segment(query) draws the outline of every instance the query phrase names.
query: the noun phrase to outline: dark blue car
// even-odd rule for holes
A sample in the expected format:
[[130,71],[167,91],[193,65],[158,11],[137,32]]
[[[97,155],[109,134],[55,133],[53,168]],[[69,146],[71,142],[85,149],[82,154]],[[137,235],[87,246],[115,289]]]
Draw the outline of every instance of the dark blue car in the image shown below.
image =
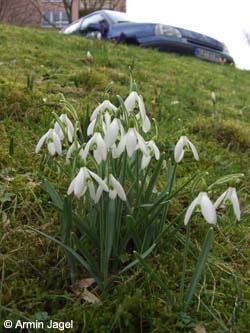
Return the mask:
[[202,34],[188,30],[163,24],[143,23],[137,23],[129,21],[127,17],[124,13],[110,10],[100,10],[83,17],[74,22],[62,31],[66,34],[79,34],[88,37],[102,38],[115,40],[118,42],[124,42],[130,44],[140,45],[144,47],[156,48],[161,51],[172,52],[195,56],[199,58],[218,63],[234,63],[233,59],[229,54],[225,45],[217,40]]

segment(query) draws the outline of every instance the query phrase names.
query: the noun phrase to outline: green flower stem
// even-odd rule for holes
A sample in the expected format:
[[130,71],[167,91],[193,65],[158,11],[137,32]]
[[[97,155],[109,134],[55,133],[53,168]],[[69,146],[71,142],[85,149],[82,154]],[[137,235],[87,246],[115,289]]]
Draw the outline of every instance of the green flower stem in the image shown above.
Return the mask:
[[187,260],[187,256],[189,251],[190,237],[190,226],[188,223],[186,230],[185,244],[184,251],[183,259],[182,272],[181,282],[180,289],[180,300],[183,305],[184,305],[184,294],[185,280],[186,274]]

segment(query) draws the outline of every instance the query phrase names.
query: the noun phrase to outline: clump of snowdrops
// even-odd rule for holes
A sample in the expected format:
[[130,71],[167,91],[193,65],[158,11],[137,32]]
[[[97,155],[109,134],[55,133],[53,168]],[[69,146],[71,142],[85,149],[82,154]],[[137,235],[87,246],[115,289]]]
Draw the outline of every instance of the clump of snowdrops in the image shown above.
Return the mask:
[[[156,124],[151,122],[146,112],[143,97],[133,89],[125,100],[117,95],[117,105],[112,104],[109,100],[105,100],[94,109],[90,117],[85,115],[81,120],[74,107],[63,98],[64,113],[58,117],[55,113],[55,120],[52,126],[41,138],[37,144],[36,149],[37,153],[46,145],[49,155],[55,158],[64,178],[67,177],[68,189],[61,196],[47,179],[43,178],[43,184],[49,193],[55,207],[60,211],[61,229],[61,239],[59,240],[36,230],[39,233],[55,242],[63,248],[69,263],[72,279],[81,266],[94,278],[101,291],[107,288],[112,274],[124,272],[138,263],[151,270],[145,260],[163,236],[166,241],[171,240],[183,222],[188,227],[193,212],[199,210],[208,224],[215,225],[217,221],[217,208],[226,201],[231,201],[237,220],[240,220],[240,208],[235,188],[230,188],[220,196],[216,202],[212,203],[207,192],[200,192],[187,208],[172,220],[168,220],[168,210],[172,200],[181,190],[200,177],[200,173],[190,176],[189,180],[179,187],[175,186],[177,164],[181,163],[187,150],[198,162],[199,156],[196,147],[186,136],[181,136],[174,148],[174,156],[168,156],[159,150],[157,143],[158,132]],[[211,245],[213,229],[209,227],[188,291],[185,297],[185,305],[189,304],[202,271]],[[189,235],[187,231],[181,286],[181,297],[184,298],[184,287],[186,264],[189,242]],[[170,304],[173,300],[169,291],[163,286]],[[219,184],[230,180],[226,177],[217,182]],[[161,281],[156,277],[157,281],[162,285]]]

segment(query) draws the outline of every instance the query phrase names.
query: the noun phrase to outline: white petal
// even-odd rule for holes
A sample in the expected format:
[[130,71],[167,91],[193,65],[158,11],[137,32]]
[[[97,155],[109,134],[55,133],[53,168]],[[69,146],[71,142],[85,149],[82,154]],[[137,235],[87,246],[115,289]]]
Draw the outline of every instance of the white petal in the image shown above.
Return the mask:
[[51,156],[54,156],[56,152],[56,150],[54,142],[48,142],[47,145],[49,153]]
[[93,135],[94,128],[96,123],[96,119],[92,120],[94,121],[91,121],[87,129],[87,134],[88,136]]
[[202,214],[206,221],[210,224],[216,224],[217,218],[216,211],[214,206],[210,200],[205,192],[202,192],[201,195],[200,200],[201,210]]
[[99,186],[96,192],[96,195],[94,201],[96,205],[99,201],[103,191],[103,187],[101,186]]
[[72,154],[75,150],[80,148],[80,144],[77,142],[78,143],[73,142],[69,148],[66,155],[66,162],[68,165],[71,156]]
[[96,138],[95,142],[96,140],[98,154],[100,155],[102,160],[106,160],[107,156],[107,147],[105,142],[102,137],[100,133],[96,133]]
[[61,141],[62,140],[64,139],[64,133],[61,127],[57,121],[54,126],[54,129],[58,135]]
[[49,131],[43,135],[38,142],[36,146],[35,151],[37,153],[39,152],[41,148],[48,136]]
[[119,181],[115,179],[115,177],[111,174],[110,173],[109,179],[121,200],[126,201],[126,195],[123,188],[119,182]]
[[143,155],[141,163],[141,169],[145,169],[148,165],[151,159],[151,156],[150,155],[148,156]]
[[84,190],[85,186],[85,177],[84,168],[81,168],[78,174],[75,179],[74,186],[74,194],[78,197],[80,197],[82,194]]
[[187,225],[195,208],[199,203],[199,201],[198,197],[194,199],[188,208],[186,212],[184,220],[184,224]]
[[128,133],[126,135],[126,147],[129,158],[130,157],[132,156],[136,149],[137,137],[136,139],[135,130],[132,128],[131,127],[128,131]]
[[107,127],[107,130],[105,135],[104,140],[107,146],[107,148],[110,148],[115,142],[117,138],[119,130],[119,125],[117,119],[114,119],[111,124]]
[[174,156],[176,163],[179,163],[182,159],[184,155],[184,151],[183,149],[184,143],[183,136],[181,136],[176,145],[174,151]]
[[234,212],[238,221],[240,221],[240,217],[241,215],[239,202],[237,194],[235,188],[231,188],[231,201],[233,205]]
[[102,186],[104,191],[109,192],[109,189],[107,185],[104,180],[99,177],[98,175],[93,172],[89,170],[89,174],[90,174],[92,178],[94,178],[99,185]]
[[196,148],[192,143],[191,141],[190,141],[186,138],[189,145],[191,149],[196,160],[200,160],[199,159],[198,153]]
[[96,196],[95,192],[95,188],[93,182],[91,182],[93,181],[89,182],[87,186],[88,186],[89,191],[91,199],[94,200],[95,200],[95,194]]
[[139,111],[140,111],[141,118],[144,122],[144,120],[146,116],[146,112],[145,107],[142,96],[138,96]]
[[142,122],[143,127],[143,131],[146,133],[150,131],[151,127],[151,124],[149,119],[146,115],[145,118]]
[[96,118],[99,113],[100,112],[106,109],[107,109],[111,111],[116,111],[117,109],[110,101],[106,100],[98,106],[93,112],[90,120],[92,121]]
[[111,190],[110,192],[109,190],[109,195],[110,199],[114,199],[113,200],[115,199],[117,195],[117,191],[115,190]]
[[70,143],[73,141],[74,131],[74,127],[72,123],[68,117],[66,115],[66,124],[67,128],[68,140]]
[[227,192],[229,191],[225,191],[216,201],[214,204],[214,208],[215,206],[216,210],[225,199],[227,195]]
[[93,154],[94,156],[94,158],[99,165],[102,161],[102,156],[100,155],[98,150],[94,150]]
[[153,150],[155,157],[156,160],[159,160],[160,156],[160,152],[158,148],[154,142],[154,140],[151,146]]
[[135,107],[137,100],[138,102],[139,97],[137,93],[138,92],[132,91],[129,95],[124,102],[125,108],[126,106],[127,111],[133,111]]
[[54,129],[53,134],[53,140],[56,152],[60,155],[62,154],[62,147],[60,139],[58,135]]
[[138,146],[140,150],[141,150],[144,155],[149,155],[149,154],[146,143],[142,136],[137,132],[135,130],[138,141]]
[[117,147],[115,145],[112,149],[112,156],[115,160],[115,158],[119,158],[122,153],[124,152],[126,143],[126,137],[124,136],[123,135]]
[[74,191],[75,179],[75,177],[71,182],[67,192],[68,196],[69,195]]

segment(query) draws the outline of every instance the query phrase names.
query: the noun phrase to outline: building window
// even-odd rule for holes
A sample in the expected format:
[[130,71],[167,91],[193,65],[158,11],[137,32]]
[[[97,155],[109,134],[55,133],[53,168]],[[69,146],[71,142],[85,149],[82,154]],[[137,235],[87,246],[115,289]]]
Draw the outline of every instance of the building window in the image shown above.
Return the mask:
[[42,27],[47,28],[55,27],[60,28],[62,28],[68,25],[69,23],[67,15],[65,11],[46,11],[42,13],[42,24],[41,22]]

